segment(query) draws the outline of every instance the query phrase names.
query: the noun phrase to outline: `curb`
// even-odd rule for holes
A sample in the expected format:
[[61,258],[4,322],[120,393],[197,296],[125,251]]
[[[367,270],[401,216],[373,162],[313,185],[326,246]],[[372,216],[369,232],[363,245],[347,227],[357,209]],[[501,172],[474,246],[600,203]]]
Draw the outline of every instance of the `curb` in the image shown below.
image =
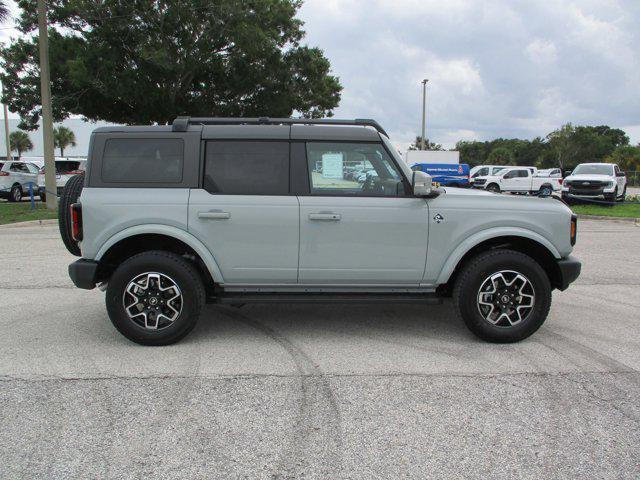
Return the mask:
[[631,223],[640,224],[640,218],[626,217],[619,217],[596,215],[591,215],[579,214],[576,216],[580,219],[587,220],[611,221],[618,221],[627,223]]
[[0,229],[7,229],[24,227],[35,226],[42,226],[47,225],[58,224],[58,219],[45,219],[43,220],[34,220],[30,221],[18,222],[0,225]]

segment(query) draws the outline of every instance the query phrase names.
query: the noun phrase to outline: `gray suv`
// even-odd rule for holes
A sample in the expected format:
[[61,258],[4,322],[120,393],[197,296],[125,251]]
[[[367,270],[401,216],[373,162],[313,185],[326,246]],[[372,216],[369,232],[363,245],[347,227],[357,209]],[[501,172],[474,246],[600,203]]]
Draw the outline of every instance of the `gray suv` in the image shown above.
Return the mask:
[[[576,239],[576,216],[558,199],[505,196],[475,190],[432,188],[430,176],[410,170],[398,155],[382,126],[372,120],[234,118],[178,118],[169,126],[117,127],[98,128],[92,135],[86,173],[70,179],[61,197],[60,231],[68,250],[82,258],[69,266],[69,273],[77,288],[105,288],[107,312],[115,327],[130,340],[147,345],[164,345],[178,341],[194,327],[204,303],[246,304],[253,302],[418,302],[428,305],[451,295],[461,316],[472,332],[490,342],[514,342],[530,336],[547,319],[553,288],[563,290],[580,275],[580,263],[569,256]],[[368,171],[367,175],[354,176],[353,171]]]

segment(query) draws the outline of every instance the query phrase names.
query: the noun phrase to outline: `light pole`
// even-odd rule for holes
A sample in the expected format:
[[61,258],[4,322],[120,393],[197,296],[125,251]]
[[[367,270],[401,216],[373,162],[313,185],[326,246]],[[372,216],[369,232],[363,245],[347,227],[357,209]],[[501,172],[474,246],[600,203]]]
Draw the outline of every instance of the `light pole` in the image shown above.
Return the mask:
[[429,80],[425,78],[422,82],[423,86],[423,97],[422,120],[422,127],[421,146],[421,150],[425,150],[425,137],[426,131],[425,133],[426,123],[426,85]]

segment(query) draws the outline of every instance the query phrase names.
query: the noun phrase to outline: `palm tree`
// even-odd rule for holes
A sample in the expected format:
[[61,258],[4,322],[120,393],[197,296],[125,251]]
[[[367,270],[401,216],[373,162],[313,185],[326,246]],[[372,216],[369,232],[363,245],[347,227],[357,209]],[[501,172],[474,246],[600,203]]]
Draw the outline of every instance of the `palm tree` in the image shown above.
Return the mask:
[[0,0],[0,23],[4,23],[9,17],[9,10],[7,6],[6,5],[5,1]]
[[18,161],[20,158],[22,153],[33,149],[33,145],[28,134],[22,131],[15,131],[10,134],[9,139],[10,143],[10,147],[12,151],[17,151]]
[[60,148],[60,156],[64,156],[64,149],[70,146],[76,146],[75,136],[72,130],[64,126],[60,126],[54,129],[54,146]]

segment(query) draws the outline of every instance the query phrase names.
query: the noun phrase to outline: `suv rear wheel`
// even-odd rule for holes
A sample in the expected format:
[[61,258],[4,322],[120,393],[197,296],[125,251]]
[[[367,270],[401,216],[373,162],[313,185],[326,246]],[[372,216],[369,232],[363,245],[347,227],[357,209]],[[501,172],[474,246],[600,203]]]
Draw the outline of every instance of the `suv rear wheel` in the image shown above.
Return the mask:
[[121,264],[116,270],[109,281],[106,296],[106,305],[109,316],[116,329],[131,341],[145,345],[167,345],[179,341],[195,327],[205,300],[205,291],[199,274],[194,266],[178,255],[163,251],[150,251],[133,256]]
[[529,256],[512,250],[499,249],[480,254],[470,261],[460,274],[456,283],[453,296],[458,312],[469,329],[480,338],[489,342],[502,343],[517,342],[533,334],[545,321],[551,305],[551,287],[549,279],[542,267]]

